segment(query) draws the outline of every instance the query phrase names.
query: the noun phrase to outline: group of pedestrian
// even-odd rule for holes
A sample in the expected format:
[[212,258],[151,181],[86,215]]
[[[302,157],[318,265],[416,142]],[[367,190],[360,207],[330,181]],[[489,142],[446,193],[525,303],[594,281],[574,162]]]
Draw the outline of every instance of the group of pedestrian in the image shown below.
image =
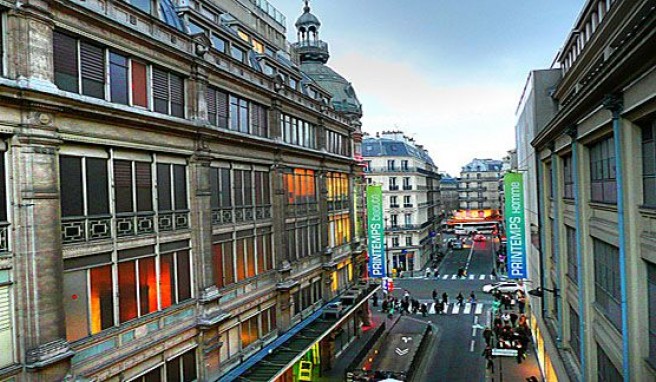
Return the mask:
[[[492,361],[492,349],[495,348],[517,350],[516,363],[521,363],[526,357],[529,341],[530,343],[531,333],[524,310],[526,297],[522,291],[518,291],[515,293],[502,293],[498,292],[494,293],[495,299],[500,302],[504,310],[499,310],[492,323],[492,327],[487,327],[483,330],[483,334],[486,344],[486,348],[482,355],[487,359],[487,367],[494,371],[494,365]],[[516,304],[518,312],[513,309]]]
[[[411,297],[408,291],[405,291],[403,298],[399,298],[389,295],[383,299],[381,306],[381,312],[386,313],[391,319],[397,311],[400,315],[409,314],[422,314],[425,318],[428,313],[428,306],[426,303],[422,303],[416,299]],[[378,301],[376,296],[374,301]]]

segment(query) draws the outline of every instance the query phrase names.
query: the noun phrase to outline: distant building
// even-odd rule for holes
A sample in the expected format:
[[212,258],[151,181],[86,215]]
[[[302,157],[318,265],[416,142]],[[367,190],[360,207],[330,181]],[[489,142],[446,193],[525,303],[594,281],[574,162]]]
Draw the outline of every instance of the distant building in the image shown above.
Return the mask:
[[399,131],[384,132],[376,137],[365,137],[363,141],[363,156],[366,166],[366,179],[369,184],[383,184],[384,208],[386,227],[386,242],[389,266],[396,269],[411,270],[421,270],[436,249],[435,224],[441,211],[440,202],[439,177],[436,166],[426,150]]
[[447,216],[451,211],[458,210],[460,207],[459,201],[458,180],[450,175],[446,173],[440,173],[440,197],[441,201],[442,209]]
[[503,163],[501,160],[485,159],[474,159],[463,167],[458,181],[459,201],[459,207],[464,210],[481,209],[499,209],[499,180],[501,176]]

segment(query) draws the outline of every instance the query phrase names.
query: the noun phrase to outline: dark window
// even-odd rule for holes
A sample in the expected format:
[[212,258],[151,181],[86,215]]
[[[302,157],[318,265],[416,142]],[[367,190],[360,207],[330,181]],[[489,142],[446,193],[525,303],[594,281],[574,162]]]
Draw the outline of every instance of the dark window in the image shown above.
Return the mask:
[[563,178],[564,184],[563,197],[568,199],[574,198],[574,179],[573,181],[572,155],[569,155],[563,158]]
[[569,310],[570,318],[570,346],[573,354],[575,355],[576,359],[580,361],[581,357],[581,350],[580,327],[580,318],[574,309],[570,306]]
[[213,33],[211,37],[212,43],[214,48],[223,53],[225,53],[227,44],[225,40],[222,38],[214,34]]
[[206,100],[208,111],[208,122],[212,125],[218,125],[217,112],[217,98],[216,100],[217,92],[214,88],[208,87],[206,90]]
[[7,222],[7,199],[5,179],[6,179],[5,172],[5,152],[0,152],[0,222]]
[[[60,186],[62,214],[63,217],[76,216],[85,216],[85,198],[86,200],[86,215],[104,215],[109,213],[108,194],[107,160],[99,158],[85,158],[64,156],[60,156]],[[82,185],[83,164],[85,165],[86,173],[86,199],[84,193]]]
[[656,122],[652,122],[650,125],[642,128],[642,155],[643,161],[642,165],[643,175],[643,205],[651,207],[656,207],[656,135]]
[[649,361],[652,366],[656,366],[656,265],[647,262],[647,274],[648,280],[647,284],[648,288],[647,293],[648,293],[649,315],[648,329],[649,335]]
[[186,210],[187,208],[186,170],[186,168],[184,165],[173,165],[174,178],[174,182],[175,210]]
[[80,62],[82,82],[82,94],[97,98],[104,99],[105,97],[105,50],[102,48],[84,41],[80,41]]
[[62,90],[78,93],[79,91],[78,47],[76,39],[56,31],[53,34],[53,53],[55,84]]
[[597,372],[598,382],[622,382],[623,380],[621,375],[601,346],[597,342]]
[[617,203],[616,186],[614,137],[610,137],[590,146],[590,165],[591,187],[591,200],[595,202],[612,203]]
[[6,29],[3,22],[2,23],[2,19],[0,16],[0,75],[1,77],[4,73],[4,38]]
[[128,58],[113,52],[110,52],[110,77],[111,101],[114,102],[127,105],[128,103]]
[[166,362],[166,382],[191,382],[197,380],[196,363],[196,350],[192,349],[177,357]]
[[152,168],[150,163],[142,162],[135,162],[135,175],[136,191],[137,211],[153,211],[152,192],[152,178],[151,171]]
[[171,105],[171,115],[181,118],[184,118],[184,81],[182,77],[170,73],[170,83]]
[[566,226],[566,234],[567,256],[567,261],[568,267],[567,274],[571,281],[576,284],[578,283],[578,264],[577,253],[576,230],[570,227]]
[[87,158],[86,161],[87,204],[88,215],[96,215],[109,214],[108,191],[107,159],[98,158]]
[[169,98],[168,77],[168,73],[158,68],[154,67],[152,71],[152,75],[153,85],[152,84],[153,93],[154,111],[161,113],[168,114],[169,112]]
[[618,330],[621,330],[622,319],[620,302],[621,298],[620,288],[619,249],[614,246],[593,238],[595,282],[595,297],[596,305],[600,310]]
[[171,177],[170,170],[171,168],[169,164],[157,164],[157,171],[158,193],[158,211],[172,211],[171,192]]
[[84,212],[82,178],[82,158],[78,157],[60,156],[60,191],[61,199],[62,217],[77,216],[83,216]]
[[151,167],[150,163],[144,162],[135,162],[124,160],[114,160],[114,180],[116,199],[116,211],[120,213],[135,212],[134,206],[136,205],[136,211],[141,212],[152,211],[152,186]]
[[114,182],[115,188],[116,210],[118,213],[127,212],[133,212],[132,163],[131,161],[121,160],[114,160]]
[[178,294],[178,302],[191,298],[191,269],[189,255],[189,251],[187,250],[177,252],[177,277],[178,275],[177,284],[179,285]]

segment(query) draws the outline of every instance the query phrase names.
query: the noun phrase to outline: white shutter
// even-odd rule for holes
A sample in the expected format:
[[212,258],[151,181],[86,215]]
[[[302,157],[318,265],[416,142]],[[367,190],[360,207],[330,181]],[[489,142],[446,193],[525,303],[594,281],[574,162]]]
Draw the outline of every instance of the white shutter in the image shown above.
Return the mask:
[[12,312],[9,286],[2,286],[0,289],[0,349],[4,349],[0,353],[0,367],[5,367],[14,363],[13,355],[14,355],[12,324]]

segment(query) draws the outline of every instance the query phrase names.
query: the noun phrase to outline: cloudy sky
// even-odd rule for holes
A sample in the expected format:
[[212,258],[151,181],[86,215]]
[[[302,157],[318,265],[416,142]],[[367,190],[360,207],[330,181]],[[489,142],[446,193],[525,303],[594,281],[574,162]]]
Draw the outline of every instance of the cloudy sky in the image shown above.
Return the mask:
[[[457,175],[461,167],[475,157],[501,159],[514,145],[515,112],[529,70],[550,67],[585,1],[558,0],[312,0],[312,11],[322,22],[320,37],[329,44],[332,57],[328,64],[352,82],[364,107],[363,130],[370,133],[398,128],[426,147],[441,170]],[[297,41],[293,24],[302,11],[302,0],[268,0],[286,15],[290,42]]]

